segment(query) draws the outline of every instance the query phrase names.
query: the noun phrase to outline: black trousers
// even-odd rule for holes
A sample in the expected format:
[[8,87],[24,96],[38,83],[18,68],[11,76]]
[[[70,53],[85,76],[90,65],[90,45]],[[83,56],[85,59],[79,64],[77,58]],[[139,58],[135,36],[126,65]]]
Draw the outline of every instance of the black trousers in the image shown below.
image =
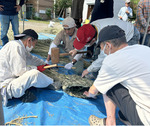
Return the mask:
[[75,20],[76,28],[80,28],[81,26],[81,22],[79,22],[79,19],[73,19]]
[[121,84],[117,84],[117,85],[110,89],[106,94],[119,108],[122,113],[126,119],[126,120],[130,122],[131,125],[143,125],[143,124],[140,119],[137,112],[136,108],[136,104],[131,97],[129,93],[128,89],[127,89],[123,86]]

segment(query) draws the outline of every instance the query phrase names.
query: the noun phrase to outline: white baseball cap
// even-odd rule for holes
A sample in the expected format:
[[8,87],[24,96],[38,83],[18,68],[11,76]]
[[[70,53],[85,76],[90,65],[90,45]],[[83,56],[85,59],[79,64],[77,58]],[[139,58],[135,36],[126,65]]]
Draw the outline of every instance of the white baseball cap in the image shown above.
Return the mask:
[[125,3],[130,3],[130,0],[125,0]]
[[68,28],[72,28],[76,26],[74,19],[70,17],[68,17],[64,19],[62,23],[63,28],[68,29]]

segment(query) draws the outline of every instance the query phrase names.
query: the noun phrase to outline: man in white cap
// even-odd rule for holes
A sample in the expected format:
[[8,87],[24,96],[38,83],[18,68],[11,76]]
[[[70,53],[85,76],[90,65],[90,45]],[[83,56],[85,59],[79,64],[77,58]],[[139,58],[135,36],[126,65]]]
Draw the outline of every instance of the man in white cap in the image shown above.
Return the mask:
[[125,3],[125,7],[122,7],[119,12],[118,15],[119,19],[124,21],[128,21],[128,18],[131,18],[133,15],[132,8],[130,6],[130,0],[126,0]]
[[[74,41],[76,37],[77,30],[75,22],[73,18],[69,17],[68,17],[64,19],[62,23],[63,28],[64,29],[60,31],[56,36],[53,42],[51,43],[48,54],[47,59],[45,62],[48,64],[49,64],[49,61],[51,57],[51,49],[56,47],[60,47],[62,52],[66,52],[68,53],[70,51],[74,49],[73,44]],[[76,55],[70,60],[73,60],[69,63],[65,65],[66,70],[67,69],[71,69],[74,64],[82,57],[82,54],[78,54]],[[63,44],[60,43],[63,42]]]

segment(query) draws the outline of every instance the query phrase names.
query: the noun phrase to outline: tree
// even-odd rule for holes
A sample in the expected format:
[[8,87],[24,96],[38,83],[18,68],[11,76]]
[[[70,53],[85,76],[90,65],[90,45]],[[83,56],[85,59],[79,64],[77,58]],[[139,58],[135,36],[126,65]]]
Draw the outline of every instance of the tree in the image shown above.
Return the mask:
[[133,10],[133,18],[135,19],[136,18],[136,14],[138,2],[141,0],[131,0],[131,7]]
[[65,11],[66,8],[71,7],[72,3],[72,0],[56,0],[56,4],[54,5],[56,13],[56,15],[62,15],[63,11]]
[[51,19],[51,8],[46,8],[46,14],[49,19]]

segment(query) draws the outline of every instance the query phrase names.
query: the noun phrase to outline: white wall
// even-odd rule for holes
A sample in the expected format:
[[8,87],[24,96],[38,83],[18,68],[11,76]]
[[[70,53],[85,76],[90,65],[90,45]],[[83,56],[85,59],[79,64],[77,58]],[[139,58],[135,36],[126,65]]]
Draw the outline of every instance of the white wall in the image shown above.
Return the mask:
[[119,17],[117,16],[119,11],[121,7],[125,6],[125,1],[123,0],[114,0],[114,17]]
[[83,22],[86,20],[87,16],[88,9],[88,5],[94,5],[95,4],[95,0],[84,0],[83,11],[83,15],[82,13],[83,17]]
[[[117,17],[119,11],[121,7],[125,6],[125,4],[124,0],[114,0],[114,17]],[[83,20],[84,22],[87,17],[88,7],[88,5],[94,5],[95,4],[95,0],[85,0],[83,7]]]

